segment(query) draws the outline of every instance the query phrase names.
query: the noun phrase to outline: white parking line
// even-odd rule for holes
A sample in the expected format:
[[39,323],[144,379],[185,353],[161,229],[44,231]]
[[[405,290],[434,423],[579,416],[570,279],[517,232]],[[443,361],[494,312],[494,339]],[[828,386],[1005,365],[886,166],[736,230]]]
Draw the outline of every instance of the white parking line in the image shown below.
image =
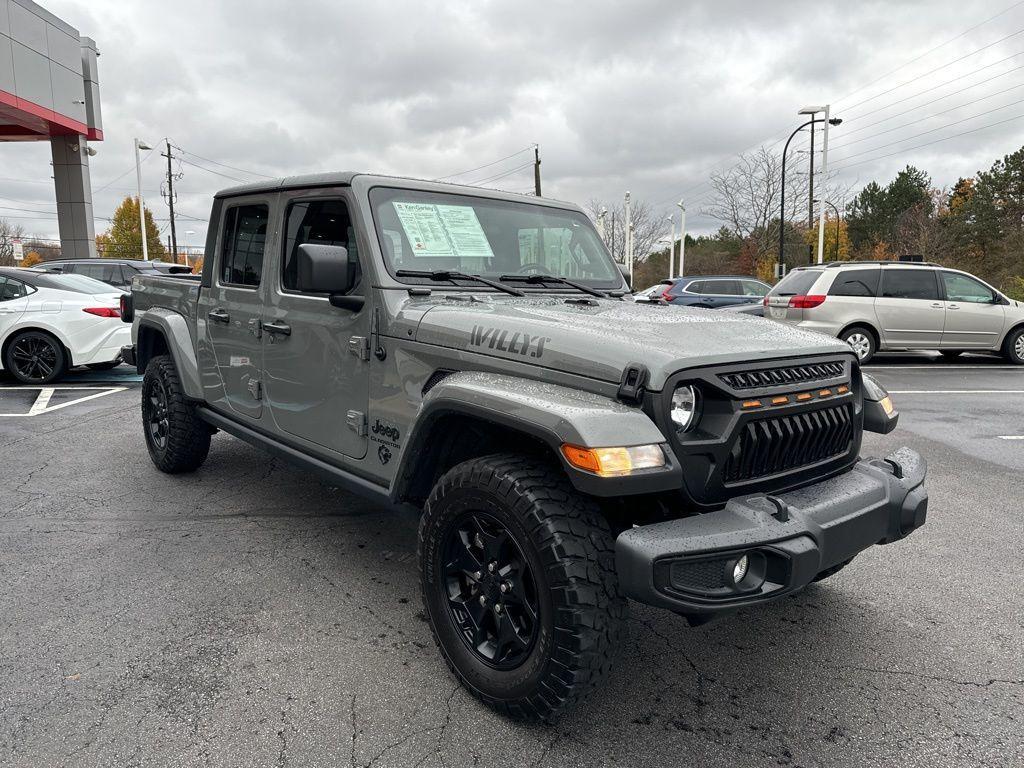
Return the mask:
[[[72,405],[77,405],[87,401],[128,390],[128,387],[68,386],[55,386],[53,387],[38,387],[39,394],[28,412],[19,414],[15,413],[0,413],[0,417],[23,417],[36,416],[53,412]],[[52,406],[48,405],[56,390],[77,390],[92,391],[93,393]],[[38,389],[33,387],[0,387],[0,391],[23,391],[27,389]]]
[[998,439],[1013,441],[1021,440],[1024,441],[1024,435],[1001,435],[996,437],[1000,438]]
[[1024,390],[889,390],[889,394],[1024,394]]

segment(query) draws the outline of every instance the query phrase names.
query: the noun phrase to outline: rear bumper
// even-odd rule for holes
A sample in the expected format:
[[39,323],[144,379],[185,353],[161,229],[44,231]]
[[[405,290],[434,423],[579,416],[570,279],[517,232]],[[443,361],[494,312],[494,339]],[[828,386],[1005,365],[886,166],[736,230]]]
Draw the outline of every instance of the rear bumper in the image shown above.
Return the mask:
[[[773,600],[803,588],[821,572],[846,561],[873,544],[887,544],[903,538],[925,523],[928,498],[924,486],[927,465],[917,453],[904,447],[883,459],[862,459],[850,471],[811,486],[778,495],[760,494],[732,499],[719,511],[626,530],[616,539],[616,561],[621,591],[629,598],[697,618],[706,618],[732,609]],[[732,582],[733,566],[743,554],[748,555],[748,576],[737,585]]]

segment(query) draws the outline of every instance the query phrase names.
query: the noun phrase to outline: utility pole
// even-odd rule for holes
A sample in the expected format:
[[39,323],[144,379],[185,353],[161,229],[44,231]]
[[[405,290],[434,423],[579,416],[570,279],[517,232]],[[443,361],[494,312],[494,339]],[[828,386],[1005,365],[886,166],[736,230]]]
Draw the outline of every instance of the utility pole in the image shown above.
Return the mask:
[[[823,141],[823,154],[822,169],[823,177],[827,170],[829,128],[831,124],[830,117],[830,105],[825,105],[825,115]],[[817,263],[823,263],[824,255],[824,227],[825,215],[824,206],[820,206],[820,212],[818,238]],[[837,237],[837,250],[838,248],[838,235]]]
[[174,263],[177,263],[177,247],[175,221],[174,206],[174,199],[171,146],[168,139],[166,139],[166,155],[164,155],[167,159],[167,181],[168,187],[167,194],[167,198],[169,209],[170,233],[171,252]]
[[534,172],[535,190],[535,194],[538,198],[542,196],[541,185],[541,173],[540,169],[541,165],[541,161],[539,155],[539,145],[534,145],[535,155]]
[[675,243],[676,236],[675,229],[675,220],[671,215],[665,218],[669,222],[671,229],[671,233],[668,242],[669,242],[668,257],[668,278],[672,279],[673,275]]
[[625,218],[624,226],[625,230],[625,245],[624,264],[632,280],[633,261],[632,238],[633,226],[632,222],[630,192],[626,191],[624,198]]
[[677,205],[680,209],[680,245],[679,268],[678,274],[680,277],[685,276],[684,259],[685,259],[686,215],[686,211],[684,202],[681,198]]
[[151,147],[137,138],[134,141],[136,170],[137,174],[137,199],[139,208],[140,228],[143,256],[143,261],[148,261],[148,248],[144,212],[144,202],[142,193],[141,176],[140,150],[151,150]]

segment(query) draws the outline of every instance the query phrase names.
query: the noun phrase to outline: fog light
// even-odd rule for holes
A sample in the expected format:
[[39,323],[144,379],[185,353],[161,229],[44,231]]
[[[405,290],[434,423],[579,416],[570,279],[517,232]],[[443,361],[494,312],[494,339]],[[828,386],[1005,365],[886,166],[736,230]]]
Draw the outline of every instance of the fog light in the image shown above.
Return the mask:
[[737,560],[733,566],[732,573],[733,583],[738,585],[743,581],[747,574],[749,566],[749,559],[747,555],[743,555]]

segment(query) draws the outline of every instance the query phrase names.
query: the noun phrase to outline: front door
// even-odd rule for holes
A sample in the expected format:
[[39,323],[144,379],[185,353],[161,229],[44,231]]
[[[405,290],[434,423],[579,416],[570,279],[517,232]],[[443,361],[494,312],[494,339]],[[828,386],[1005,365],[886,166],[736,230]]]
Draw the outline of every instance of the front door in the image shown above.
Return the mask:
[[208,401],[251,419],[260,419],[263,408],[263,385],[260,379],[262,356],[261,326],[263,303],[261,291],[265,250],[268,242],[270,207],[267,200],[243,200],[224,208],[217,252],[217,261],[209,290],[202,290],[198,322],[206,326],[206,337],[212,349],[218,377],[209,383],[207,395]]
[[370,335],[369,306],[355,312],[330,305],[328,295],[304,293],[298,290],[296,258],[300,244],[309,243],[347,247],[350,268],[357,271],[352,293],[359,294],[365,292],[359,264],[359,248],[348,199],[337,189],[314,193],[306,192],[282,199],[284,214],[279,265],[267,278],[270,291],[264,326],[264,375],[266,398],[276,428],[283,437],[302,440],[311,446],[356,459],[366,456],[368,425],[366,421],[369,379]]
[[940,271],[946,301],[946,312],[942,346],[948,349],[997,349],[1001,337],[1005,320],[1005,311],[1002,303],[996,303],[998,297],[991,289],[976,279],[960,273]]
[[9,328],[11,328],[19,321],[26,310],[28,302],[27,296],[30,289],[22,281],[11,278],[0,277],[0,340],[5,336]]
[[881,286],[874,307],[885,347],[908,348],[938,348],[941,344],[946,312],[944,303],[940,297],[938,282],[935,270],[927,268],[894,268],[886,267],[881,270]]

